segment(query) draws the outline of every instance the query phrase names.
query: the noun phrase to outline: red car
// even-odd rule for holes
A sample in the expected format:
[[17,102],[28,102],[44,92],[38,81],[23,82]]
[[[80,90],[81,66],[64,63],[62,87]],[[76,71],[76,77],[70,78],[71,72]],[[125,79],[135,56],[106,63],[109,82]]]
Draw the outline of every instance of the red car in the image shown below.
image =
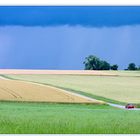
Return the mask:
[[135,106],[131,104],[128,104],[124,107],[127,109],[133,109],[134,107]]

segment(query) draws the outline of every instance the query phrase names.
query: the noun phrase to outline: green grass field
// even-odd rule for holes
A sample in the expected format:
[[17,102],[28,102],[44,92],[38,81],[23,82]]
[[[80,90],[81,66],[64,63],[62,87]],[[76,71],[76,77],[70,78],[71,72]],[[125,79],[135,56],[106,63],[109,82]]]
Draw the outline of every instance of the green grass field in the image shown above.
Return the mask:
[[57,104],[39,103],[5,102],[0,102],[0,133],[3,134],[132,134],[140,134],[140,111],[132,111],[122,110],[110,107],[106,105],[96,105],[74,104]]
[[55,86],[80,93],[80,94],[84,94],[91,97],[105,101],[117,103],[122,104],[130,103],[139,104],[140,102],[140,72],[138,71],[134,72],[126,71],[106,71],[106,73],[112,73],[117,75],[119,76],[95,76],[87,75],[89,76],[81,75],[5,75],[10,78],[24,80],[36,82]]

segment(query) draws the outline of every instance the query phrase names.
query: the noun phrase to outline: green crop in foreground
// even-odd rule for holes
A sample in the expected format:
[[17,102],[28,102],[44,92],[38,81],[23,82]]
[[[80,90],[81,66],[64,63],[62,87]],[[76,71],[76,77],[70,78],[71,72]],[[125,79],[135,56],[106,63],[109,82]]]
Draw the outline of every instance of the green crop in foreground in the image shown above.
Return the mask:
[[136,133],[140,134],[140,111],[131,111],[115,109],[106,105],[95,105],[73,104],[55,104],[39,103],[5,102],[0,102],[0,133],[3,134],[11,134],[9,133],[16,134],[136,134]]
[[110,99],[110,101],[112,100],[124,103],[132,103],[139,104],[140,102],[140,72],[138,71],[134,72],[126,71],[106,71],[106,73],[113,73],[119,76],[95,76],[87,75],[89,76],[83,75],[5,75],[8,76],[10,78],[24,80],[42,83],[45,84],[47,84],[59,87],[66,89],[70,89],[70,90],[82,92],[92,95],[96,98],[96,96],[100,97],[104,97],[102,98],[105,102],[106,100],[103,99],[103,98]]

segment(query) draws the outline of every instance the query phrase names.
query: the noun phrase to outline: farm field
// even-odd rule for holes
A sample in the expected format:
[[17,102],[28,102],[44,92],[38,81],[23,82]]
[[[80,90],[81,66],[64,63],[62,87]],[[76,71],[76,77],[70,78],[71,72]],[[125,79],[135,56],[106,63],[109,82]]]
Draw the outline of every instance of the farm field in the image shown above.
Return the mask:
[[[110,102],[114,102],[120,104],[125,104],[129,102],[134,103],[138,105],[140,102],[140,97],[139,93],[140,89],[140,72],[128,72],[120,71],[116,72],[110,71],[106,71],[103,73],[113,73],[106,75],[97,75],[83,74],[77,75],[76,73],[70,74],[41,74],[9,74],[1,75],[0,84],[0,97],[2,97],[2,89],[7,89],[21,96],[22,98],[18,98],[8,99],[12,101],[1,101],[0,102],[0,133],[3,134],[140,134],[140,110],[127,110],[115,108],[101,102],[100,101]],[[67,93],[70,91],[94,98],[95,102],[84,99]],[[61,89],[54,88],[59,86]],[[6,98],[6,100],[9,98],[9,94]],[[60,94],[59,98],[55,98]],[[3,94],[6,95],[7,91]]]
[[105,71],[105,73],[111,73],[115,75],[109,76],[111,75],[107,76],[101,75],[103,76],[91,75],[74,75],[76,74],[70,75],[47,75],[49,74],[44,75],[40,74],[41,75],[5,75],[5,76],[10,78],[28,81],[31,81],[50,85],[59,87],[64,89],[73,91],[98,99],[105,101],[119,103],[123,104],[130,103],[139,104],[140,102],[140,93],[139,95],[140,87],[140,72],[120,71],[115,72],[111,71]]
[[58,103],[56,102],[67,103],[102,103],[96,100],[95,101],[91,101],[87,99],[77,96],[69,94],[69,92],[56,88],[51,87],[49,86],[45,86],[37,84],[35,84],[27,82],[14,80],[8,80],[0,79],[0,100],[18,101],[28,101],[45,102],[53,102]]
[[116,109],[106,105],[76,104],[60,104],[38,103],[16,102],[0,102],[0,133],[3,134],[140,134],[140,111],[132,111]]

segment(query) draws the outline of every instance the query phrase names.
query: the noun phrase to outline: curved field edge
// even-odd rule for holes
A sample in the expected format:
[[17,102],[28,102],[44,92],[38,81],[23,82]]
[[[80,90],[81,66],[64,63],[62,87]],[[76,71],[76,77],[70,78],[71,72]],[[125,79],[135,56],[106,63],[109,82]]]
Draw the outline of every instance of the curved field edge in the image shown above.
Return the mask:
[[[9,79],[13,80],[26,81],[24,82],[28,81],[34,83],[36,83],[50,86],[62,89],[68,91],[80,94],[81,95],[82,95],[95,99],[100,100],[106,102],[117,104],[121,105],[125,105],[128,103],[126,102],[122,102],[108,98],[107,98],[100,96],[95,95],[92,93],[93,94],[85,92],[77,90],[72,89],[59,86],[51,85],[53,84],[48,84],[41,82],[37,82],[29,80],[23,80],[10,77],[6,75],[0,75],[2,76]],[[140,106],[140,104],[133,103],[135,106],[139,108]]]

